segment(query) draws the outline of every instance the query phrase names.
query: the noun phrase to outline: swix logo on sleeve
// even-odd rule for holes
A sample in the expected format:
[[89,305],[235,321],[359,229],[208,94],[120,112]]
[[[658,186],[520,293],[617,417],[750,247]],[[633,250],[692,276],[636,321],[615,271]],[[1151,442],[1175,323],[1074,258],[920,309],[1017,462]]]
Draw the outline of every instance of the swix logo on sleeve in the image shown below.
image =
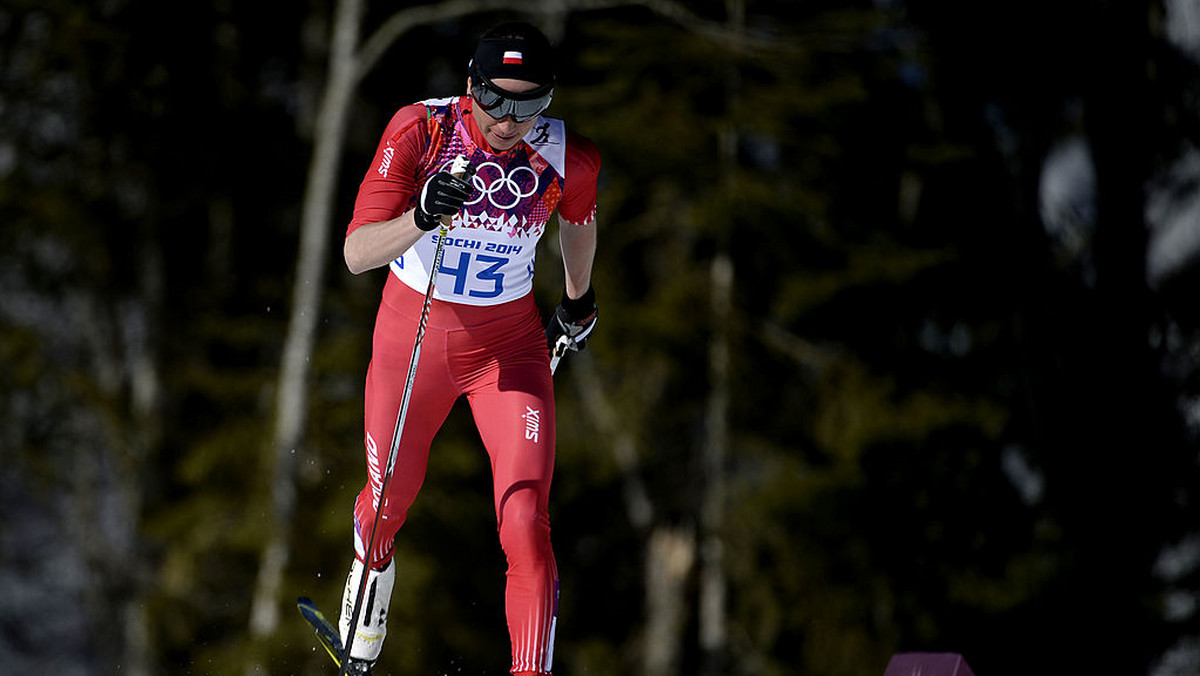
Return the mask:
[[526,406],[526,411],[522,416],[525,422],[525,439],[537,442],[539,438],[540,428],[540,410]]
[[394,148],[390,146],[384,149],[383,157],[377,171],[382,176],[386,178],[387,176],[394,153]]

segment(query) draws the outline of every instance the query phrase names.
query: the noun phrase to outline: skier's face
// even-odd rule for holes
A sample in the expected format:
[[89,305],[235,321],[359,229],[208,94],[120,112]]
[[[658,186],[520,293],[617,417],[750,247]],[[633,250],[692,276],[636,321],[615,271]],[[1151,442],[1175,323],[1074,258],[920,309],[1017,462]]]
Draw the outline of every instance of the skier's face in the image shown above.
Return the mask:
[[[497,120],[492,117],[478,105],[472,105],[472,111],[474,120],[487,141],[494,151],[501,152],[514,147],[529,131],[537,121],[537,116],[522,122],[516,122],[511,114]],[[501,78],[490,81],[496,86],[515,93],[527,92],[537,88],[537,84],[527,81]],[[468,94],[471,89],[471,81],[468,77]]]

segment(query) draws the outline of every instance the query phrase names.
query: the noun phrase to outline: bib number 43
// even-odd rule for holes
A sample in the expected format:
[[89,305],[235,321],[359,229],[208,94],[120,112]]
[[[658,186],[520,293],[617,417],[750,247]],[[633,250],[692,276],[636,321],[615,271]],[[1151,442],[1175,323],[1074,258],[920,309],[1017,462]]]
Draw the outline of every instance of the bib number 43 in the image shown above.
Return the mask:
[[455,262],[449,254],[444,258],[438,272],[439,276],[445,275],[454,278],[453,294],[482,299],[499,297],[504,291],[504,274],[500,271],[510,260],[506,257],[483,253],[473,253],[469,251],[459,251]]

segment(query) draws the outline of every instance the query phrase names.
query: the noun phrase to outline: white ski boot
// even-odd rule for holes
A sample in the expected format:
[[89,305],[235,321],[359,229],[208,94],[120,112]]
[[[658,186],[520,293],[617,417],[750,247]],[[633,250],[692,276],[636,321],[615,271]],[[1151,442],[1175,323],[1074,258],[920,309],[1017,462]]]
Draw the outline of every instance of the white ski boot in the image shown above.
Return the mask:
[[[395,576],[395,563],[391,561],[381,570],[369,570],[359,619],[353,639],[347,673],[357,676],[371,676],[371,668],[381,651],[386,634],[386,622]],[[353,562],[345,586],[339,623],[339,629],[343,645],[349,640],[351,619],[365,565],[356,558]]]

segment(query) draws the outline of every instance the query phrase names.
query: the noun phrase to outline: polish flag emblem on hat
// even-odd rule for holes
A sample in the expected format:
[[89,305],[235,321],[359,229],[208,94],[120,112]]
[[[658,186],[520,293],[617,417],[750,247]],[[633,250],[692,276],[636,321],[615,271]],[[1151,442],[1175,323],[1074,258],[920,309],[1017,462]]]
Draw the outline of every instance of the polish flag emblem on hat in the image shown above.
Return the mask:
[[503,54],[503,64],[521,65],[523,62],[523,56],[521,51],[505,51]]

